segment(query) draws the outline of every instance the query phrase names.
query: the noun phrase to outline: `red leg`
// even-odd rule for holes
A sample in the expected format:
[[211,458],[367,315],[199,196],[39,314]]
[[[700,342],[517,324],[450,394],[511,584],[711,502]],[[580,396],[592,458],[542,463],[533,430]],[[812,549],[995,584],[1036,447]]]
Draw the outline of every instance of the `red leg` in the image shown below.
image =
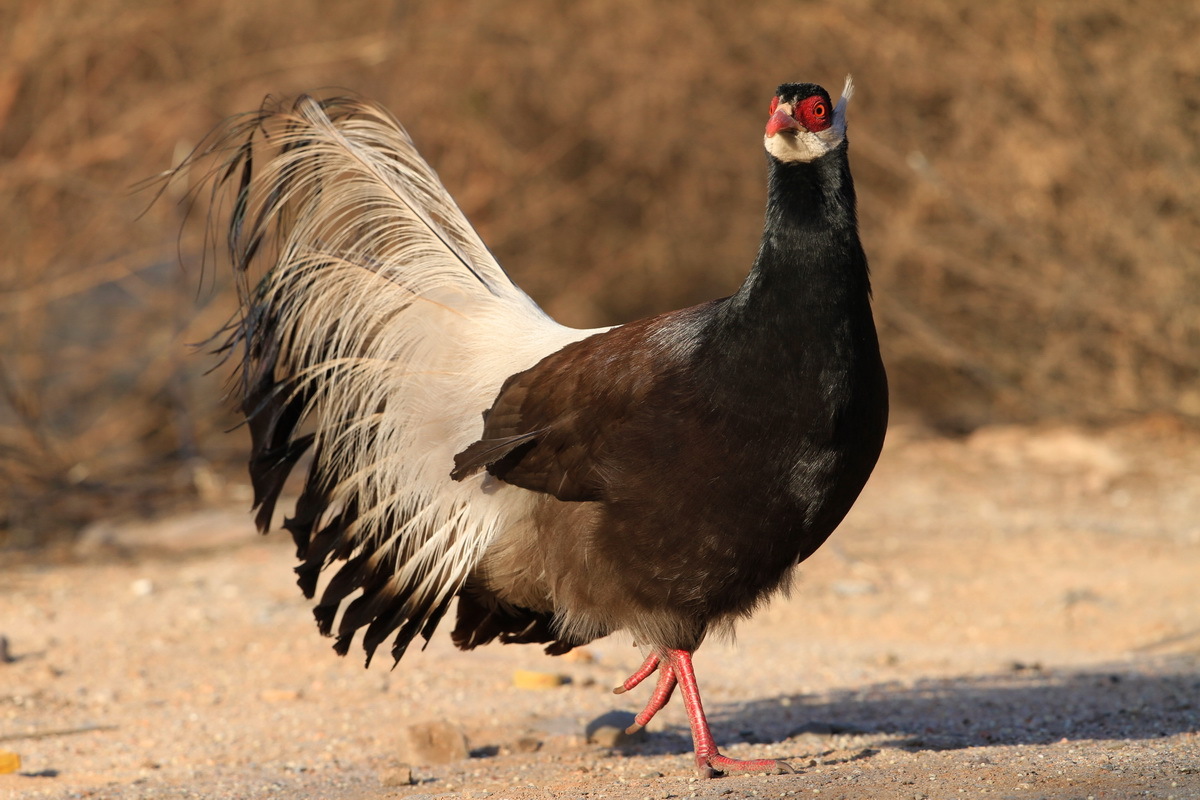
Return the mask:
[[626,729],[626,734],[632,734],[649,723],[656,713],[664,707],[670,699],[676,686],[677,682],[672,665],[668,663],[660,666],[660,675],[654,692],[641,713],[636,716],[634,723]]
[[660,656],[656,653],[651,653],[645,660],[639,669],[623,682],[621,686],[616,687],[613,691],[616,694],[622,694],[636,687],[647,677],[659,668],[660,660]]
[[711,733],[702,705],[697,682],[694,673],[690,651],[672,650],[666,654],[667,662],[661,667],[665,673],[668,666],[680,685],[688,715],[694,743],[697,768],[701,777],[712,777],[714,771],[787,772],[795,771],[786,762],[768,759],[746,760],[733,759],[720,754]]

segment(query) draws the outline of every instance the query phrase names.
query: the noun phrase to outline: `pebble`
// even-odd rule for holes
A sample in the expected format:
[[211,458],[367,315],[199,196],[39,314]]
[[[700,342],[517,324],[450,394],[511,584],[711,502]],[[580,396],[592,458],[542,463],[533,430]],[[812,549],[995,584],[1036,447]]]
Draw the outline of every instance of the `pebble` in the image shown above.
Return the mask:
[[271,703],[288,702],[298,700],[301,696],[301,691],[293,689],[264,689],[260,694],[260,699],[266,702]]
[[466,737],[458,727],[443,721],[437,721],[411,725],[400,729],[396,749],[397,758],[401,761],[413,764],[441,764],[466,759],[468,752]]
[[620,710],[614,710],[606,713],[588,723],[585,729],[586,738],[588,742],[606,747],[622,747],[633,743],[642,741],[646,736],[645,729],[640,729],[631,734],[626,733],[626,729],[634,724],[635,716],[632,712]]
[[530,753],[538,751],[542,746],[542,741],[534,736],[522,736],[513,743],[512,748],[515,752]]
[[584,664],[590,664],[596,662],[596,656],[587,647],[578,647],[567,652],[560,657],[563,661]]
[[379,776],[379,780],[382,785],[386,787],[396,787],[412,785],[414,781],[412,769],[409,765],[395,764],[380,771]]
[[876,593],[878,589],[874,584],[868,581],[847,579],[834,581],[830,584],[831,590],[836,594],[847,597],[867,595]]
[[0,750],[0,774],[16,773],[21,767],[21,759],[19,754],[11,751],[4,750]]
[[561,674],[518,669],[513,672],[513,683],[517,688],[530,689],[553,689],[568,683],[568,677]]

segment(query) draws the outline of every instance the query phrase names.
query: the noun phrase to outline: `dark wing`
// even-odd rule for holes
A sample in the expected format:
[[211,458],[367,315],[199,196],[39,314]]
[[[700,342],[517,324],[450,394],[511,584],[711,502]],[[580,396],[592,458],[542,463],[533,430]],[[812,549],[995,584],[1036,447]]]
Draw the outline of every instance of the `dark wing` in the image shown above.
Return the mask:
[[459,481],[486,468],[489,473],[512,485],[549,494],[563,501],[605,500],[616,442],[638,412],[650,411],[646,402],[664,382],[676,379],[682,366],[666,334],[691,318],[691,309],[631,323],[568,345],[527,370],[508,378],[487,413],[482,437],[456,456],[452,477]]

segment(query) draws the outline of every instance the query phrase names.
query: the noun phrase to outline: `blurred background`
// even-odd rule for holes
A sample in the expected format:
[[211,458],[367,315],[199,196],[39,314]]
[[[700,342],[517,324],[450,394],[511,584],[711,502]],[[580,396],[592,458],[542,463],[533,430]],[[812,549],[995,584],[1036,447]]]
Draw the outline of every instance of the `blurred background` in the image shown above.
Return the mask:
[[920,0],[916,2],[655,2],[627,0],[430,2],[190,0],[176,5],[110,0],[10,0],[0,5],[0,508],[0,548],[66,541],[91,520],[224,501],[241,478],[248,438],[222,400],[227,375],[200,346],[235,309],[221,252],[205,251],[203,207],[190,216],[181,186],[159,199],[135,186],[181,160],[219,120],[276,96],[340,87],[380,101],[399,116],[501,263],[560,322],[582,326],[617,323],[733,292],[750,265],[761,229],[765,175],[760,136],[775,85],[790,80],[820,81],[836,96],[848,71],[858,86],[848,119],[852,159],[896,418],[948,436],[995,424],[1117,425],[1149,417],[1195,426],[1200,416],[1200,5],[1190,2]]

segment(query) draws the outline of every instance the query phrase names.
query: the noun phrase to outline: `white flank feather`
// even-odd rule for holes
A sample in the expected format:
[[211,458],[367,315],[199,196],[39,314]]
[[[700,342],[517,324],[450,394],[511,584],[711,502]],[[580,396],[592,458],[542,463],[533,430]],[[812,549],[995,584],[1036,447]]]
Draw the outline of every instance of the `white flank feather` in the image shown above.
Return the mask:
[[[273,369],[274,401],[297,400],[313,440],[313,474],[329,476],[328,501],[313,531],[350,505],[358,515],[343,535],[355,548],[338,556],[366,555],[369,564],[394,563],[386,593],[426,620],[457,591],[497,532],[524,520],[535,495],[517,488],[493,485],[483,491],[486,474],[458,483],[449,477],[455,455],[480,436],[483,411],[491,405],[503,381],[569,343],[596,332],[566,328],[553,321],[503,272],[398,122],[379,107],[356,101],[321,102],[302,97],[290,111],[260,114],[227,130],[218,147],[233,148],[224,180],[252,159],[253,171],[244,179],[230,244],[236,263],[259,262],[262,282],[242,281],[243,321],[235,336],[247,349],[243,378],[251,382],[253,369]],[[261,361],[266,339],[279,346],[275,365]]]

